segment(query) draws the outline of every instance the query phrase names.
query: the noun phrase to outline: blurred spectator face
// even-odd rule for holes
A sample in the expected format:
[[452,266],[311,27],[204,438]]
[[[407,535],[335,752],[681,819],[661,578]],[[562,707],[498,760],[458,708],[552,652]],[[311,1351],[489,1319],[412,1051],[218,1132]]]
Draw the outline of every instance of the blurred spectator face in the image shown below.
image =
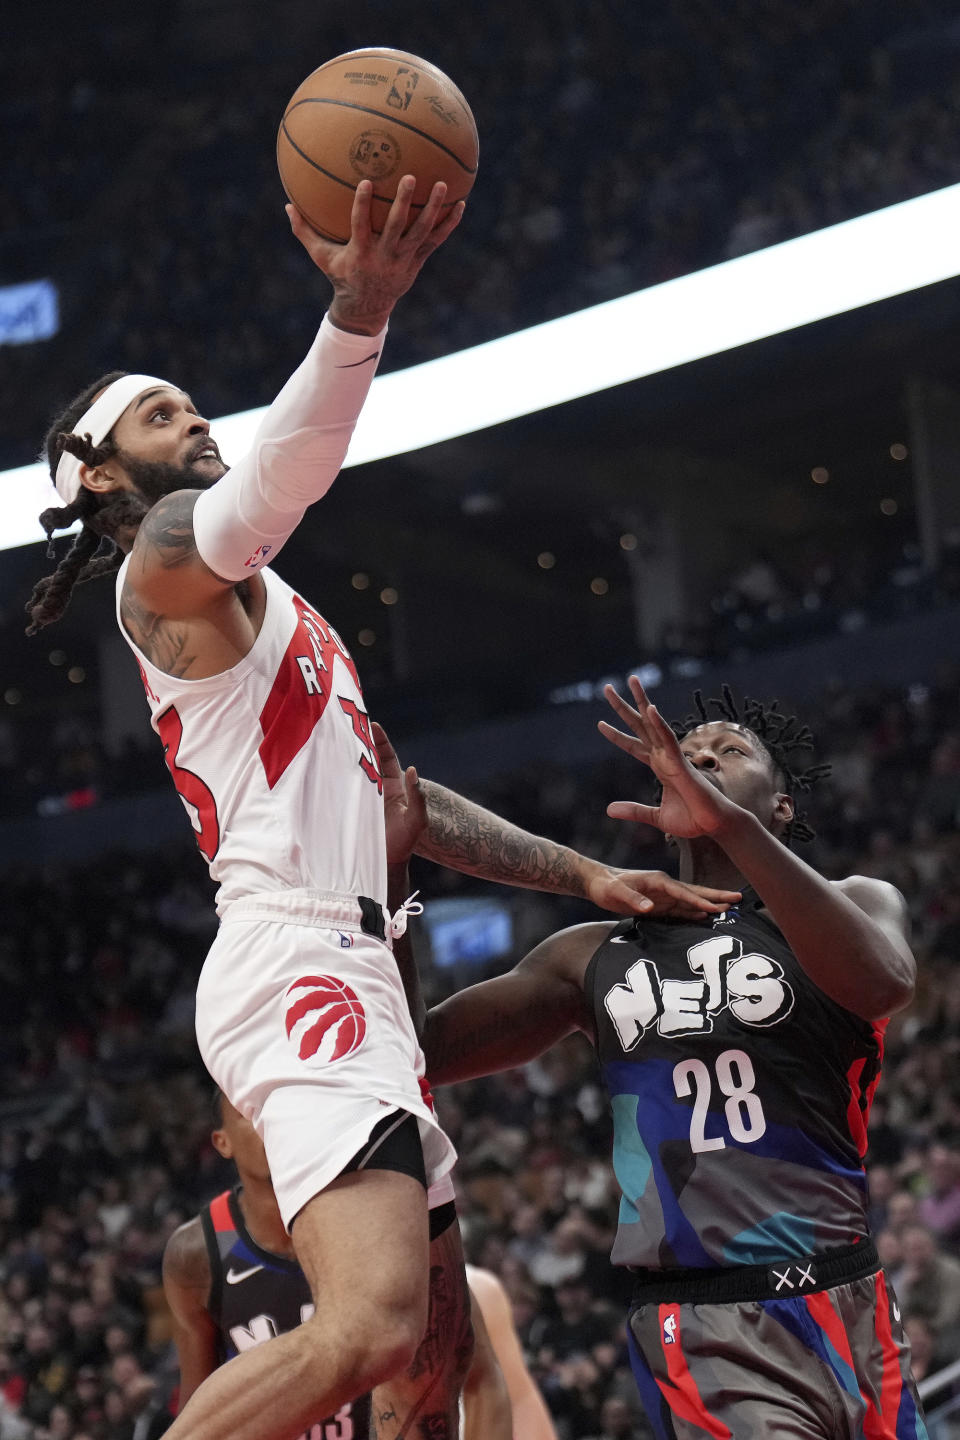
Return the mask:
[[611,1341],[595,1345],[590,1352],[599,1370],[608,1374],[616,1368],[618,1357],[618,1347]]
[[901,1239],[899,1235],[888,1227],[877,1233],[876,1240],[878,1253],[882,1266],[887,1270],[895,1269],[901,1264],[903,1256]]
[[134,1416],[138,1415],[149,1406],[154,1397],[156,1390],[156,1382],[150,1377],[141,1373],[124,1385],[123,1392],[126,1405],[128,1412]]
[[96,1314],[93,1305],[86,1299],[73,1301],[69,1309],[68,1318],[71,1331],[85,1333],[97,1329]]
[[21,1305],[29,1298],[31,1291],[31,1284],[28,1276],[25,1272],[19,1271],[11,1275],[6,1284],[5,1291],[7,1298],[12,1305]]
[[142,1374],[140,1364],[133,1354],[127,1353],[116,1356],[110,1367],[110,1377],[113,1385],[122,1390],[126,1388],[128,1384]]
[[25,1348],[30,1356],[36,1358],[44,1358],[52,1353],[53,1343],[53,1337],[51,1332],[45,1324],[31,1324],[27,1329],[25,1336]]
[[601,1421],[604,1437],[612,1437],[612,1440],[631,1440],[633,1429],[633,1417],[625,1401],[618,1397],[609,1397],[604,1403],[601,1410]]
[[937,1252],[935,1236],[923,1226],[909,1226],[904,1230],[902,1238],[902,1254],[904,1264],[914,1269],[923,1270],[930,1266]]
[[590,1307],[591,1297],[589,1288],[580,1281],[563,1283],[556,1288],[556,1297],[558,1306],[565,1322],[569,1323],[578,1321],[586,1315]]
[[107,1421],[112,1425],[118,1425],[127,1419],[127,1408],[122,1394],[119,1390],[111,1388],[107,1393],[105,1399],[104,1410]]
[[514,1215],[512,1221],[512,1227],[514,1235],[523,1238],[535,1237],[542,1229],[539,1210],[533,1205],[523,1205]]
[[83,1366],[77,1373],[74,1380],[74,1391],[78,1405],[82,1408],[89,1407],[98,1401],[100,1392],[100,1383],[98,1373],[94,1366]]
[[870,1200],[873,1205],[882,1204],[888,1201],[894,1192],[896,1182],[892,1171],[888,1166],[880,1165],[870,1166],[868,1174]]
[[104,1343],[109,1354],[114,1357],[126,1354],[133,1350],[133,1337],[126,1327],[119,1325],[111,1325],[105,1330]]
[[103,1273],[93,1275],[90,1285],[90,1297],[93,1304],[98,1310],[107,1309],[117,1302],[114,1283],[111,1277]]
[[917,1216],[917,1199],[908,1191],[898,1190],[893,1193],[889,1200],[887,1212],[889,1227],[898,1232],[914,1222]]
[[70,1440],[74,1433],[74,1421],[69,1411],[63,1405],[53,1405],[46,1425],[50,1440]]
[[574,1255],[582,1248],[580,1228],[577,1222],[572,1220],[566,1220],[557,1225],[550,1236],[550,1246],[559,1255]]
[[943,1195],[960,1183],[960,1155],[944,1146],[935,1145],[930,1149],[927,1159],[927,1172],[933,1192],[938,1195]]

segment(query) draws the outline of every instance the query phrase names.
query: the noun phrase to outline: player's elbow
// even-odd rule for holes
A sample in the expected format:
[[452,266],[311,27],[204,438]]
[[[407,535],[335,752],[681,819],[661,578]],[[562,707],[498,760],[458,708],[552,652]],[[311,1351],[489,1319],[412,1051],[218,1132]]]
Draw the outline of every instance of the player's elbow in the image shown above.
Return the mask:
[[871,1005],[874,1019],[886,1018],[904,1009],[911,1004],[914,997],[916,981],[916,966],[912,955],[895,954],[882,975],[877,978],[872,988]]

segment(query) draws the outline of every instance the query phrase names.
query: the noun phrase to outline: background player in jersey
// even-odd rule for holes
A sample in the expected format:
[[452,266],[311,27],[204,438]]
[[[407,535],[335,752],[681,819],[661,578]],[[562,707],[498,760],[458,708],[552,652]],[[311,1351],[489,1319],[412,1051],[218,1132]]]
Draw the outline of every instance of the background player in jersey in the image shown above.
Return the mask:
[[[205,1378],[230,1357],[296,1327],[313,1312],[314,1301],[279,1212],[263,1144],[252,1125],[218,1092],[218,1123],[210,1138],[218,1152],[235,1163],[240,1183],[220,1195],[170,1237],[164,1255],[164,1289],[174,1317],[174,1335],[181,1367],[180,1402],[181,1408]],[[476,1345],[472,1359],[458,1327],[463,1328],[463,1266],[452,1203],[431,1208],[431,1314],[409,1389],[433,1394],[432,1413],[441,1413],[449,1435],[457,1434],[458,1399],[468,1365],[468,1409],[479,1417],[480,1428],[468,1429],[466,1440],[511,1440],[510,1399],[481,1317],[475,1324]],[[307,1440],[367,1440],[371,1432],[370,1395],[344,1405],[337,1414],[306,1428]]]
[[[109,376],[89,387],[47,439],[51,472],[65,505],[42,516],[48,532],[81,520],[81,534],[57,570],[36,588],[30,607],[34,629],[62,614],[74,582],[117,567],[117,621],[140,667],[154,728],[219,890],[220,926],[197,990],[198,1039],[208,1070],[264,1137],[280,1208],[313,1292],[338,1297],[269,1348],[249,1350],[202,1384],[172,1428],[173,1440],[281,1440],[410,1366],[426,1325],[428,1280],[427,1184],[442,1178],[455,1157],[422,1094],[422,1060],[389,948],[382,780],[357,672],[338,635],[319,614],[265,565],[337,475],[381,350],[388,316],[427,258],[459,223],[461,205],[442,218],[443,185],[411,221],[412,176],[403,178],[381,234],[370,228],[371,185],[357,186],[349,244],[328,244],[290,207],[292,229],[333,286],[334,296],[313,347],[261,421],[252,451],[228,472],[189,396],[174,384],[151,376]],[[626,908],[716,909],[716,899],[661,876],[624,879],[565,850],[521,835],[433,787],[427,850],[477,874],[574,893]],[[377,1236],[377,1266],[364,1266],[362,1253],[370,1235]],[[115,543],[118,552],[94,558],[102,536]]]
[[448,1082],[522,1064],[571,1031],[582,1030],[597,1048],[614,1118],[614,1166],[623,1195],[613,1260],[637,1271],[628,1332],[633,1367],[647,1412],[661,1440],[698,1440],[702,1437],[897,1440],[926,1436],[897,1307],[868,1232],[864,1159],[869,1104],[879,1076],[886,1016],[910,1001],[915,976],[902,897],[887,883],[862,877],[827,882],[788,847],[801,826],[793,796],[815,773],[794,775],[788,757],[809,738],[780,713],[749,705],[742,723],[727,693],[718,719],[687,722],[679,741],[632,677],[633,708],[610,689],[607,696],[630,733],[602,724],[603,733],[654,772],[663,790],[659,805],[617,802],[610,815],[656,826],[677,840],[683,878],[742,890],[740,903],[710,920],[644,918],[579,926],[548,938],[510,973],[455,995],[428,1014],[423,1040],[432,1083]]

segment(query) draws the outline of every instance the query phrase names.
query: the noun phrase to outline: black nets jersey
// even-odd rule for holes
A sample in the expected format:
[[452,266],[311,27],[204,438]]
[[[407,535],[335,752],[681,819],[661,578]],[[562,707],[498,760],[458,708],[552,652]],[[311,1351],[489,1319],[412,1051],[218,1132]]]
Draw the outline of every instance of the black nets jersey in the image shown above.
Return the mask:
[[[222,1361],[295,1328],[313,1314],[314,1307],[307,1280],[296,1261],[259,1248],[245,1227],[238,1199],[239,1186],[216,1197],[200,1213],[211,1273],[211,1289],[207,1308],[220,1332]],[[342,1406],[335,1416],[316,1423],[305,1433],[304,1440],[367,1440],[370,1423],[370,1396]]]
[[617,925],[589,962],[584,987],[595,1018],[599,1059],[614,1119],[614,1167],[622,1194],[613,1262],[651,1268],[762,1264],[852,1244],[867,1234],[865,1156],[868,1109],[880,1074],[885,1022],[870,1024],[832,1001],[806,975],[754,892],[746,889],[741,903],[706,925],[680,920],[626,920]]

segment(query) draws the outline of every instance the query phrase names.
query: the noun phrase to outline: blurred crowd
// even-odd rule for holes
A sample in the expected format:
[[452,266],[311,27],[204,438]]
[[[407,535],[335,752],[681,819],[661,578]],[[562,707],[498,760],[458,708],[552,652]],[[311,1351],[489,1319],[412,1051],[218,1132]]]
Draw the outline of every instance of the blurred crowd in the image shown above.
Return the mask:
[[960,178],[960,25],[950,0],[766,0],[715,5],[706,0],[660,0],[639,8],[623,0],[588,11],[573,0],[550,0],[534,9],[489,0],[479,32],[473,11],[400,0],[386,21],[376,0],[318,13],[306,0],[289,0],[277,9],[238,3],[228,12],[124,7],[111,0],[81,20],[64,4],[43,28],[24,10],[5,39],[17,68],[6,79],[0,108],[9,137],[0,191],[5,222],[0,279],[54,278],[61,290],[63,333],[55,342],[0,349],[0,464],[30,460],[54,405],[97,373],[117,366],[180,378],[210,415],[226,413],[270,400],[309,341],[324,294],[286,230],[272,141],[285,101],[309,68],[342,51],[388,38],[446,68],[476,111],[481,139],[480,176],[455,245],[437,257],[408,301],[387,357],[394,367],[430,358],[942,186]]
[[[151,1440],[170,1424],[178,1375],[160,1283],[160,1257],[170,1232],[231,1178],[209,1144],[210,1087],[196,1055],[192,1031],[194,982],[213,929],[211,889],[204,867],[184,842],[183,848],[137,856],[117,851],[77,868],[25,864],[8,872],[0,896],[0,985],[5,999],[0,1055],[0,1440]],[[945,668],[931,685],[850,693],[835,685],[804,713],[833,774],[809,795],[809,817],[819,832],[806,853],[830,877],[859,872],[894,882],[908,900],[920,975],[916,1001],[890,1026],[884,1078],[874,1104],[868,1160],[872,1222],[910,1332],[918,1376],[930,1375],[960,1355],[960,740],[960,670]],[[459,1149],[458,1203],[469,1258],[499,1274],[509,1292],[524,1349],[564,1440],[645,1437],[626,1357],[622,1324],[629,1281],[607,1262],[617,1210],[608,1110],[587,1042],[571,1039],[525,1069],[439,1092],[441,1115]],[[607,800],[638,794],[638,777],[630,760],[612,750],[608,762],[581,774],[545,763],[520,775],[492,776],[476,797],[519,823],[622,866],[669,869],[672,860],[657,831],[618,825],[603,813]],[[503,969],[547,932],[588,915],[582,903],[518,892],[510,899],[514,950],[481,968],[468,961],[442,970],[422,955],[429,1002],[492,969]],[[414,877],[428,899],[482,893],[483,886],[423,864]]]

